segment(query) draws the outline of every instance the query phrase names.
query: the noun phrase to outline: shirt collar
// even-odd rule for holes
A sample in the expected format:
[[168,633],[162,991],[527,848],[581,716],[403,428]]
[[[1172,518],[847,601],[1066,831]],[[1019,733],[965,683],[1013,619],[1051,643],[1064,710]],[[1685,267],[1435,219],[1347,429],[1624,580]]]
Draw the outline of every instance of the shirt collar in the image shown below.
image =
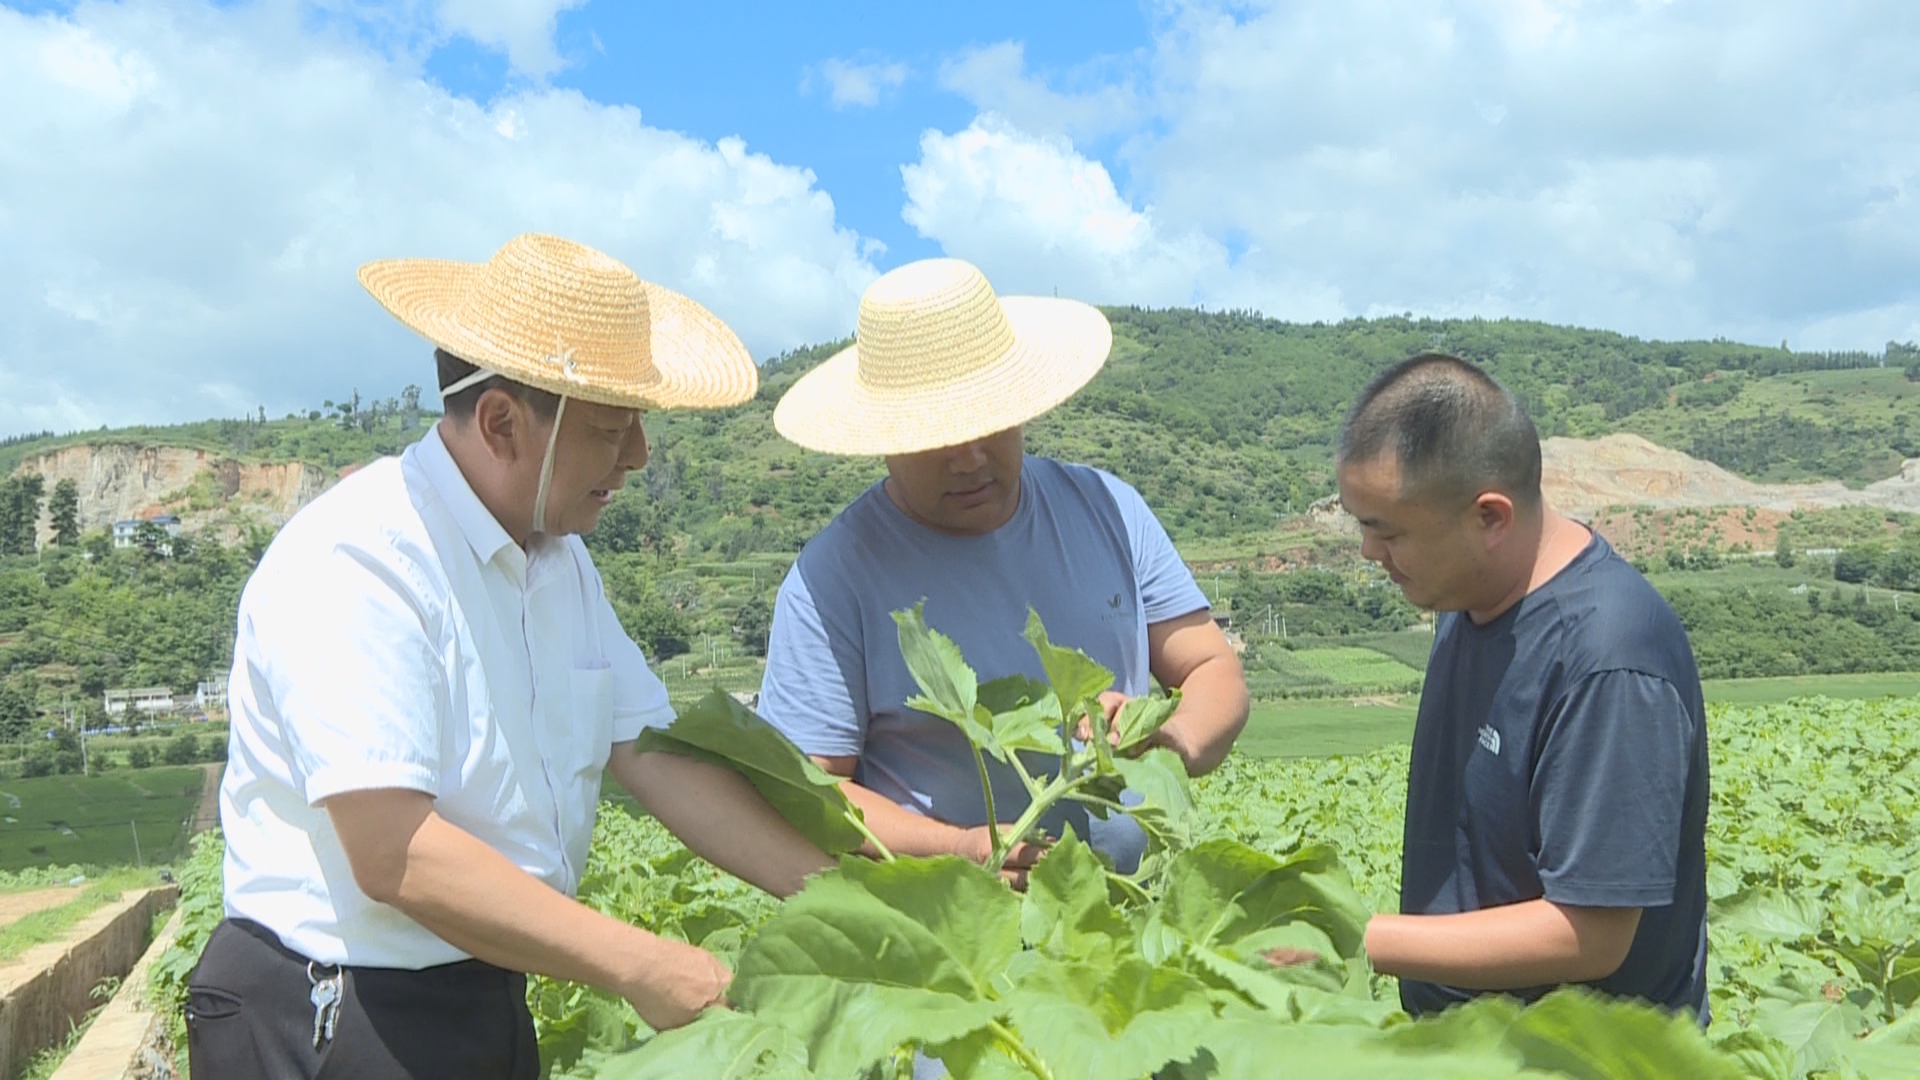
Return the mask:
[[[505,548],[519,549],[509,534],[480,500],[445,446],[437,424],[415,446],[417,460],[424,474],[457,525],[481,564],[488,564]],[[524,553],[517,563],[524,567]]]

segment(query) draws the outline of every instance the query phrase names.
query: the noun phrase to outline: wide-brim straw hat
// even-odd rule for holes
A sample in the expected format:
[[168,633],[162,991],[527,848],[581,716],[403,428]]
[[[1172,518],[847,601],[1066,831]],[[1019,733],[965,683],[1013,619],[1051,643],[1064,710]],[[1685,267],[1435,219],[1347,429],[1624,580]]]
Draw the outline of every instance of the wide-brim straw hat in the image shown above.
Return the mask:
[[1099,372],[1111,349],[1111,328],[1103,313],[1088,304],[1054,297],[996,296],[983,273],[966,261],[942,258],[914,262],[884,274],[867,289],[860,304],[855,343],[800,378],[781,398],[773,416],[778,433],[804,448],[841,455],[898,455],[962,444],[1029,422],[1066,400]]
[[528,232],[509,241],[484,263],[412,258],[374,261],[359,268],[359,280],[381,305],[407,326],[452,355],[513,381],[578,400],[632,408],[715,408],[744,403],[758,390],[758,369],[740,339],[722,320],[689,297],[641,279],[621,262],[595,249],[558,237]]

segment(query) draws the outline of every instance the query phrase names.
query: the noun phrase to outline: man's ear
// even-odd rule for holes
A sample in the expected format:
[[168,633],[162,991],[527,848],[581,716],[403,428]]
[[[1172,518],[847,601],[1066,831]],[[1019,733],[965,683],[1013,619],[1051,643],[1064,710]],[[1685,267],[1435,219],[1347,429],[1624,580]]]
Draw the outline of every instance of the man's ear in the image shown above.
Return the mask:
[[521,443],[525,440],[530,419],[522,403],[506,390],[494,387],[484,391],[476,403],[473,417],[471,422],[491,456],[504,463],[512,463],[523,453]]
[[1476,497],[1473,510],[1482,533],[1485,549],[1490,551],[1501,544],[1510,535],[1516,520],[1517,512],[1511,497],[1496,491],[1486,491]]

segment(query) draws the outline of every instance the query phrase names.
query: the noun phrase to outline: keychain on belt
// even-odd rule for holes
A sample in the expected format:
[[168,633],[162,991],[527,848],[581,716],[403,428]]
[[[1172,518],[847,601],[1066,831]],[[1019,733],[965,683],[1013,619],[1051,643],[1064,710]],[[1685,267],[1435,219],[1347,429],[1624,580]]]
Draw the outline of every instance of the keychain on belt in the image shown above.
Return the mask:
[[311,985],[310,1000],[315,1009],[313,1039],[315,1050],[320,1049],[333,1038],[337,1018],[343,994],[343,969],[337,965],[319,965],[311,960],[307,966],[307,974]]

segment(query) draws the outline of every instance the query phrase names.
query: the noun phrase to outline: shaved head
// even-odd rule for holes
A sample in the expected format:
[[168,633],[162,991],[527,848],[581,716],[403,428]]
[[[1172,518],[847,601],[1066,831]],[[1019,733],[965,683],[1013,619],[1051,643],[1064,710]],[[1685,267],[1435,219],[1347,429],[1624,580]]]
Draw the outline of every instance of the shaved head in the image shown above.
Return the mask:
[[1339,431],[1337,462],[1365,464],[1389,455],[1401,471],[1403,496],[1444,504],[1469,501],[1482,492],[1497,491],[1528,510],[1540,506],[1541,455],[1537,431],[1520,402],[1493,378],[1468,361],[1444,354],[1425,353],[1399,363],[1370,383],[1350,410]]

